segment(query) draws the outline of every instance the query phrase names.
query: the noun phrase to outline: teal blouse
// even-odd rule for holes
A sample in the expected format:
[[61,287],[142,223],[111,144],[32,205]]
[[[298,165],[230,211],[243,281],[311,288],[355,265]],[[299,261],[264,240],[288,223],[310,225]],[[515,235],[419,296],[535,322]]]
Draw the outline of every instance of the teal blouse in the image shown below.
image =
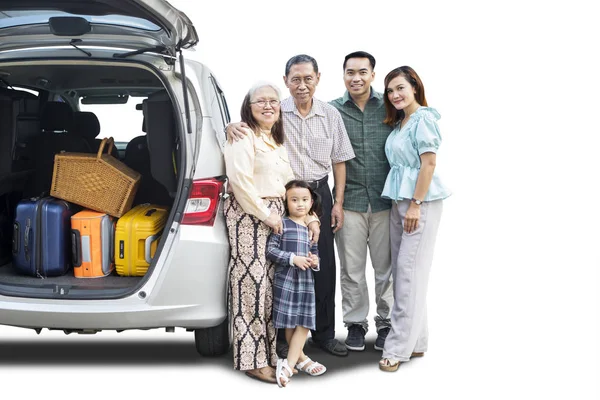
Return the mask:
[[[413,198],[420,167],[420,155],[426,152],[436,153],[441,143],[441,137],[437,121],[441,115],[433,108],[421,106],[409,118],[408,122],[400,129],[399,125],[391,132],[386,141],[385,151],[390,167],[381,197],[399,201]],[[442,183],[436,168],[430,185],[424,201],[432,201],[446,198],[451,195],[451,191]]]

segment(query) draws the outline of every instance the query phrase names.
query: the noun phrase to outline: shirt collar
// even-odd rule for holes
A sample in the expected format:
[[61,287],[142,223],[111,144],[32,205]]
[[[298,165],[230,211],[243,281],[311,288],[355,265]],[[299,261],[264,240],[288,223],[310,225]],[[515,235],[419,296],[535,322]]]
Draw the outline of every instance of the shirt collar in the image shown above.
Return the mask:
[[267,134],[261,133],[260,138],[262,141],[268,145],[273,148],[277,148],[278,146],[273,137],[270,135],[267,136]]
[[[309,113],[306,117],[301,118],[307,118],[312,116],[317,115],[325,117],[326,116],[324,108],[321,101],[317,99],[313,95],[312,101],[313,101],[311,109]],[[297,115],[301,116],[295,104],[294,99],[292,95],[281,102],[281,110],[284,112],[292,112]]]

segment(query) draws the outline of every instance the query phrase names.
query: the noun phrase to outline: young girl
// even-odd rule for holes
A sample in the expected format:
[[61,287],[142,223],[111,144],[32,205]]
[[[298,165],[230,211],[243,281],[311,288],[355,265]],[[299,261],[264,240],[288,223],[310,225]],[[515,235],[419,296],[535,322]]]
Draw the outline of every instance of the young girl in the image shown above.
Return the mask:
[[313,271],[319,271],[319,263],[317,243],[311,244],[305,220],[306,214],[313,213],[320,214],[320,199],[305,181],[293,180],[286,184],[286,198],[285,202],[287,215],[283,219],[283,234],[271,234],[267,244],[267,258],[276,264],[274,281],[273,320],[275,329],[284,329],[289,348],[287,359],[277,361],[276,378],[279,386],[284,388],[292,375],[291,365],[312,376],[322,375],[327,370],[324,366],[312,360],[302,352],[309,330],[315,329],[315,318],[316,314]]

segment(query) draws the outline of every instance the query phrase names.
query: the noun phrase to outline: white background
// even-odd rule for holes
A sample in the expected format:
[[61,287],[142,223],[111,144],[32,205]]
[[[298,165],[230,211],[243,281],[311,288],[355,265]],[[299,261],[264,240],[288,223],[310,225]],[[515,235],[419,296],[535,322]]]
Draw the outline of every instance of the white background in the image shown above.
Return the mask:
[[[315,57],[323,74],[315,96],[327,101],[343,95],[342,64],[345,53],[366,49],[377,58],[375,89],[382,91],[384,74],[400,65],[411,65],[423,79],[429,104],[438,109],[444,142],[438,157],[438,169],[454,194],[445,204],[429,289],[430,347],[425,357],[403,365],[398,372],[391,374],[378,371],[373,328],[367,335],[369,349],[341,360],[307,348],[308,354],[328,365],[329,371],[321,378],[295,377],[285,392],[233,372],[230,356],[207,360],[194,354],[193,336],[178,329],[175,334],[147,331],[77,336],[45,331],[40,337],[27,330],[0,327],[0,370],[3,396],[18,395],[27,398],[164,398],[176,396],[205,397],[210,394],[284,396],[307,398],[330,396],[392,396],[405,399],[508,399],[552,398],[597,399],[599,370],[598,327],[598,222],[598,89],[598,22],[589,2],[519,1],[474,2],[454,1],[310,1],[299,2],[171,0],[172,4],[186,12],[196,27],[201,40],[191,57],[207,64],[214,71],[227,95],[233,120],[237,120],[243,95],[256,79],[276,81],[287,96],[282,80],[286,59],[301,52]],[[345,339],[338,292],[337,338]]]

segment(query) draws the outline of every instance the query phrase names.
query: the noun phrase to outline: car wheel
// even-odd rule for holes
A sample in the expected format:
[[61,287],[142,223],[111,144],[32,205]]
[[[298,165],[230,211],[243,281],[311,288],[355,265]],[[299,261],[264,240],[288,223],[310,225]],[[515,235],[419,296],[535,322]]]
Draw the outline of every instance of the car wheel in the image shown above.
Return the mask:
[[211,357],[214,356],[219,356],[225,354],[229,348],[229,326],[228,319],[225,319],[222,323],[215,327],[199,329],[195,329],[195,343],[197,351],[203,356]]

